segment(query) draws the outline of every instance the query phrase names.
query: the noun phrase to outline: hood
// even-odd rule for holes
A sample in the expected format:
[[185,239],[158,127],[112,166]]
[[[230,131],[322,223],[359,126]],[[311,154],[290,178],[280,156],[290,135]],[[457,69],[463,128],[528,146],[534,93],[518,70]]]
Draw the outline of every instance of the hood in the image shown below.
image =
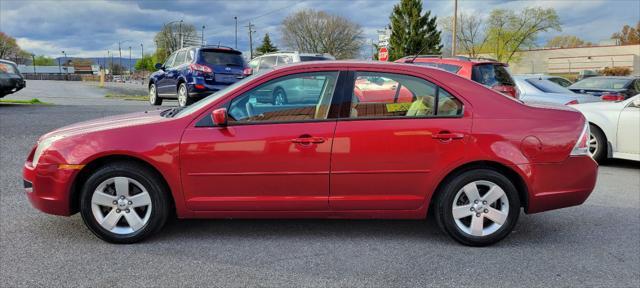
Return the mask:
[[40,137],[39,141],[49,137],[60,137],[60,138],[84,134],[99,131],[128,127],[137,126],[170,120],[171,119],[160,116],[161,110],[151,110],[153,111],[148,111],[125,114],[100,118],[68,125],[50,132]]

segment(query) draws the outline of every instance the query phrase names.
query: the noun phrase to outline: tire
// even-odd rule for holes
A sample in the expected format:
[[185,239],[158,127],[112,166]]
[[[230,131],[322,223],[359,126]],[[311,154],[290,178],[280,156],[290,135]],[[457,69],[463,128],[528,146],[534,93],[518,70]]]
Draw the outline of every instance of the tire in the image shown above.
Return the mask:
[[286,93],[283,88],[279,87],[276,87],[278,88],[274,89],[272,99],[272,104],[275,105],[284,105],[288,103],[288,101]]
[[590,124],[589,151],[594,159],[599,163],[602,163],[606,161],[608,156],[608,148],[606,136],[604,134],[596,125]]
[[[167,220],[171,208],[169,192],[162,183],[159,175],[155,172],[140,164],[129,162],[116,162],[98,168],[85,182],[82,189],[80,199],[80,213],[85,224],[96,236],[105,241],[120,244],[126,244],[138,242],[161,230]],[[122,200],[118,195],[124,196]]]
[[177,91],[178,97],[178,102],[180,107],[185,107],[190,105],[194,103],[194,100],[189,96],[189,92],[186,83],[180,83],[180,84]]
[[163,99],[158,96],[157,92],[157,88],[154,82],[149,87],[149,101],[151,105],[153,105],[158,106],[162,104],[163,100]]
[[[444,184],[438,193],[434,204],[436,220],[441,229],[459,243],[470,246],[485,246],[494,244],[506,237],[513,229],[518,219],[520,211],[520,200],[517,190],[510,180],[500,173],[490,169],[476,169],[463,172],[455,176]],[[476,187],[478,194],[474,193],[473,187]],[[457,216],[454,217],[454,205],[456,207],[455,211]],[[473,197],[474,194],[481,197]],[[487,198],[487,202],[482,201]]]

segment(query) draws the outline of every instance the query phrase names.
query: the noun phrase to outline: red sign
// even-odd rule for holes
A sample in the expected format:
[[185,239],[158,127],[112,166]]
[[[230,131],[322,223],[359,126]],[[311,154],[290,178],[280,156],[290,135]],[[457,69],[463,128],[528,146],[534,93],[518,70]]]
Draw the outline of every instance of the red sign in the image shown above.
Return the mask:
[[378,60],[381,61],[388,61],[389,56],[388,49],[385,47],[381,47],[378,54]]

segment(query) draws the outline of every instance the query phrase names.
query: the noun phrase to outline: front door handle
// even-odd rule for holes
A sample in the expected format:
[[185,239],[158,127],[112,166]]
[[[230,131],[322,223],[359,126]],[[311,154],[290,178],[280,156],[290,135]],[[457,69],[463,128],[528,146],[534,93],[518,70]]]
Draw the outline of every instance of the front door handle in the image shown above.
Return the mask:
[[303,135],[299,137],[291,140],[292,143],[304,145],[319,144],[324,143],[325,141],[325,139],[321,137],[312,137],[308,135]]
[[456,140],[464,138],[464,134],[460,133],[454,133],[447,131],[443,131],[436,134],[433,134],[432,137],[433,139],[444,140],[442,141],[452,140]]

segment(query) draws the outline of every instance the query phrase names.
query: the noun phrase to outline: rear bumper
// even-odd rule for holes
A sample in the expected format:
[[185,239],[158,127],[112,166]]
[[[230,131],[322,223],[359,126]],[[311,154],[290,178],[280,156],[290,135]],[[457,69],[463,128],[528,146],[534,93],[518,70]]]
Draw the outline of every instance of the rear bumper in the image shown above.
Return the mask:
[[71,184],[78,170],[68,170],[58,169],[58,165],[40,165],[36,168],[32,167],[30,162],[26,162],[23,168],[23,175],[25,191],[32,206],[43,212],[50,214],[66,216],[71,215],[70,203],[70,190]]
[[232,84],[225,84],[221,83],[213,84],[208,83],[201,77],[193,77],[191,82],[187,84],[190,97],[205,97],[227,87]]
[[585,156],[568,157],[565,161],[558,163],[551,163],[519,165],[521,170],[527,172],[530,183],[529,188],[527,213],[534,213],[578,205],[584,203],[594,189],[597,178],[598,165],[591,157]]

